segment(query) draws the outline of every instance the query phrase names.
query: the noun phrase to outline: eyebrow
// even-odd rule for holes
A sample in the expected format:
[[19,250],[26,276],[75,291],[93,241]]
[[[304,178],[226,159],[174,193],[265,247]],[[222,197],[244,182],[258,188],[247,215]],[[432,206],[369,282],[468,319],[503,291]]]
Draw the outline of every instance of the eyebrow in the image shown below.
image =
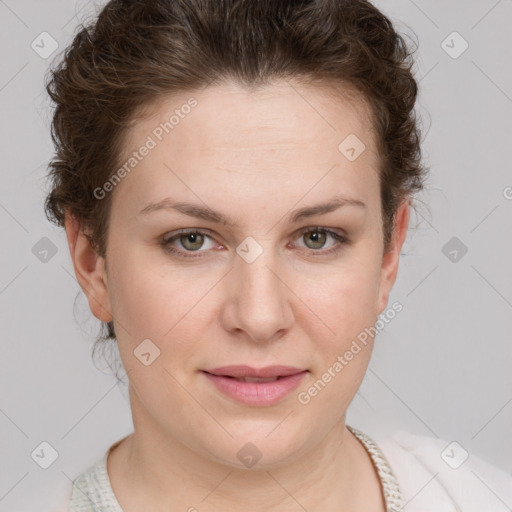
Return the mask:
[[[138,214],[146,215],[152,212],[169,209],[178,211],[186,215],[215,223],[219,223],[232,228],[236,226],[236,222],[223,214],[208,207],[190,203],[174,201],[170,196],[156,203],[151,203],[145,206]],[[303,219],[332,212],[344,206],[351,206],[363,209],[366,209],[366,204],[359,200],[337,195],[327,202],[302,208],[292,211],[287,217],[288,223],[296,223]]]

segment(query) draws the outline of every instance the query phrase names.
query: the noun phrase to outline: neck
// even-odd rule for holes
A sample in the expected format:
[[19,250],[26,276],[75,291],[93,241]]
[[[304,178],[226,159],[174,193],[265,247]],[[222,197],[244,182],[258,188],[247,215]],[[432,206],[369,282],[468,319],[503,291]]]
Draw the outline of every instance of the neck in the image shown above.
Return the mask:
[[155,512],[173,510],[208,511],[229,510],[234,512],[250,510],[272,512],[295,512],[301,508],[308,510],[322,509],[326,512],[336,512],[360,510],[384,511],[384,501],[376,471],[363,446],[345,426],[345,417],[340,418],[314,448],[279,464],[241,469],[184,445],[168,432],[164,432],[142,415],[134,415],[134,433],[112,450],[108,460],[108,470],[114,492],[125,512],[149,509]]

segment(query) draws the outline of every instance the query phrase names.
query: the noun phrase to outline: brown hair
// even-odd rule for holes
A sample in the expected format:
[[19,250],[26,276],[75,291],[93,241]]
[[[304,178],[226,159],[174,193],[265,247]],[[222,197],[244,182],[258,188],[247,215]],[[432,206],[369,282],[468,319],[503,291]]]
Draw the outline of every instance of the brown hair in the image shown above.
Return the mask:
[[[50,164],[51,190],[46,199],[45,211],[49,220],[63,227],[66,213],[77,218],[99,256],[106,256],[111,197],[98,201],[93,191],[108,181],[121,163],[124,134],[144,108],[170,93],[198,89],[230,77],[249,87],[269,84],[273,79],[292,78],[356,90],[369,105],[381,160],[380,179],[384,242],[385,250],[390,242],[396,212],[400,203],[422,189],[427,170],[421,162],[420,133],[414,110],[418,87],[412,72],[412,53],[389,19],[366,0],[110,0],[94,21],[80,29],[59,63],[51,72],[45,88],[55,104],[51,135],[57,152]],[[113,322],[101,326],[107,331],[97,341],[115,338]]]

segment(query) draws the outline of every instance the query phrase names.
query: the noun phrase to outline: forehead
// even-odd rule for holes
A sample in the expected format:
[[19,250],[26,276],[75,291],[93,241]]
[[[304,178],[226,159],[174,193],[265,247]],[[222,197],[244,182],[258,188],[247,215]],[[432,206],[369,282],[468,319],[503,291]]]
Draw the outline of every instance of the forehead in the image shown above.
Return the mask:
[[[132,192],[145,200],[163,199],[164,190],[175,196],[177,187],[187,199],[207,198],[219,202],[228,196],[236,202],[236,194],[266,197],[276,194],[276,186],[282,195],[292,195],[297,198],[308,189],[312,201],[316,195],[333,194],[335,186],[348,195],[368,197],[375,187],[379,162],[369,110],[364,101],[351,90],[339,90],[283,80],[270,85],[249,89],[232,81],[198,90],[163,97],[146,107],[143,117],[136,118],[124,141],[121,161],[127,161],[132,153],[150,141],[152,147],[140,161],[116,193]],[[349,145],[362,152],[356,159],[346,158]]]
[[366,102],[353,88],[338,88],[315,85],[306,85],[288,80],[279,80],[271,84],[250,89],[231,80],[200,90],[184,92],[161,98],[144,107],[146,114],[140,119],[136,119],[125,139],[124,149],[130,151],[151,134],[158,144],[174,138],[173,151],[182,149],[194,153],[203,148],[220,153],[224,151],[284,151],[288,148],[309,153],[321,145],[323,150],[334,147],[339,152],[338,146],[349,134],[356,134],[365,144],[367,154],[377,158],[370,112]]

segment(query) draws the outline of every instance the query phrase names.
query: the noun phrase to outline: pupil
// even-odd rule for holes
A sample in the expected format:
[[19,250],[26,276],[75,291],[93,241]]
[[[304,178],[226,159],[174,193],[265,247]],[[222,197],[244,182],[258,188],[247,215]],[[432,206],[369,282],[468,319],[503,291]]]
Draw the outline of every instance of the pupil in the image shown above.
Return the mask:
[[324,234],[318,231],[311,231],[313,232],[309,232],[308,236],[310,237],[310,241],[317,244],[322,243],[320,241],[324,235]]
[[194,247],[193,248],[194,244],[198,244],[198,239],[201,239],[201,235],[198,233],[189,233],[184,235],[183,234],[184,238],[182,244],[187,248],[190,250],[194,250],[198,249],[198,247]]

